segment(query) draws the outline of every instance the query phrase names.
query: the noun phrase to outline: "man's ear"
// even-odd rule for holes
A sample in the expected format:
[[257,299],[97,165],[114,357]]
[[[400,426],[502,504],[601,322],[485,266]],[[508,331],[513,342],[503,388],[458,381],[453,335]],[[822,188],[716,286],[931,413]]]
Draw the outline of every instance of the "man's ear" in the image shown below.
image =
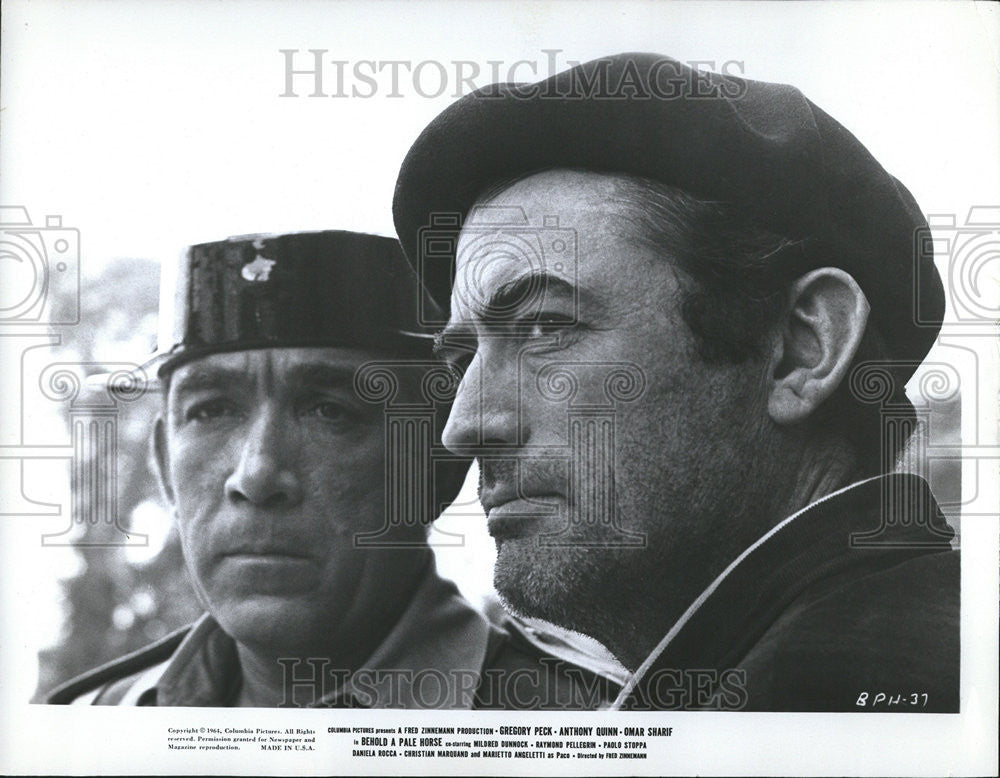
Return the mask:
[[791,288],[788,311],[774,345],[770,367],[769,416],[780,425],[796,424],[804,420],[829,398],[844,379],[857,351],[867,324],[870,307],[864,294],[853,277],[839,268],[826,267],[811,271],[795,281]]
[[169,505],[174,506],[174,494],[171,486],[169,457],[166,436],[165,422],[162,415],[156,418],[152,443],[152,451],[155,468],[161,491]]

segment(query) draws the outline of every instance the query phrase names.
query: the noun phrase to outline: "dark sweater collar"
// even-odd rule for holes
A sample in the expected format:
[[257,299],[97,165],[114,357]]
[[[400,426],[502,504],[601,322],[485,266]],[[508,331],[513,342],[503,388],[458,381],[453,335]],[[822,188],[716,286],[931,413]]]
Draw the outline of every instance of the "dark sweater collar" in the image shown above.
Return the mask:
[[893,474],[861,481],[822,498],[776,525],[735,559],[684,612],[625,686],[612,708],[628,707],[646,692],[643,682],[664,669],[723,669],[738,658],[795,598],[818,579],[855,573],[916,556],[950,550],[953,534],[923,478],[910,474]]

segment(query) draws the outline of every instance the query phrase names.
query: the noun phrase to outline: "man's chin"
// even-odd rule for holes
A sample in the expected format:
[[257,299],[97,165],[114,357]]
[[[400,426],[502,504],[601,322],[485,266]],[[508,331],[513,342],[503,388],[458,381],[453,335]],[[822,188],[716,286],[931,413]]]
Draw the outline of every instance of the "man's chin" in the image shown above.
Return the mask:
[[213,616],[227,634],[239,642],[252,646],[276,648],[310,643],[314,638],[318,622],[323,618],[321,610],[308,598],[284,597],[258,593],[247,596],[239,602],[223,604],[210,609]]
[[518,616],[542,619],[563,625],[574,620],[571,615],[575,604],[579,605],[579,599],[567,585],[570,581],[563,573],[564,565],[559,552],[566,550],[540,547],[537,538],[497,540],[498,553],[494,571],[494,585],[505,608]]

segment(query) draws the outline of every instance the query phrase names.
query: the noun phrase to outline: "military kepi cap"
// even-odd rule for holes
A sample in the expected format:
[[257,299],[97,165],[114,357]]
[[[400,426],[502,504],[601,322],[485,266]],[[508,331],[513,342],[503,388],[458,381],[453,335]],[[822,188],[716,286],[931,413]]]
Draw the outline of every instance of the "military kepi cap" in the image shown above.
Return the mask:
[[871,320],[879,328],[894,359],[920,361],[935,340],[944,311],[944,295],[932,255],[926,220],[909,191],[878,163],[857,138],[794,87],[699,71],[660,54],[626,53],[590,61],[534,84],[493,84],[463,97],[434,119],[417,138],[401,165],[393,203],[395,226],[409,258],[438,304],[447,311],[454,270],[454,246],[462,221],[481,194],[497,184],[546,169],[571,168],[636,176],[664,183],[703,199],[729,203],[754,224],[803,243],[802,273],[823,266],[838,266],[853,275],[871,302]]
[[323,231],[270,235],[252,235],[190,246],[179,268],[172,301],[173,313],[161,322],[160,349],[153,361],[160,377],[186,361],[211,353],[272,347],[329,346],[373,348],[409,354],[429,355],[434,335],[421,325],[421,317],[434,317],[437,307],[423,292],[396,239],[347,231]]

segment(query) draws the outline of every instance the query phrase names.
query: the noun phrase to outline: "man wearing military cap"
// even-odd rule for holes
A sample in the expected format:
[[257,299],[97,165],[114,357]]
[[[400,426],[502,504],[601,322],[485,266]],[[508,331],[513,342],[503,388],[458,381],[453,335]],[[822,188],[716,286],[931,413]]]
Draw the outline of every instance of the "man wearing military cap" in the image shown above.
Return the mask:
[[[438,577],[427,538],[429,522],[457,496],[469,460],[442,454],[436,443],[450,400],[442,367],[431,358],[431,340],[418,313],[433,310],[394,239],[348,232],[324,232],[250,236],[192,246],[182,266],[175,301],[174,331],[154,360],[165,401],[155,428],[154,454],[163,492],[177,521],[185,562],[206,613],[200,620],[149,647],[67,683],[49,696],[52,703],[182,706],[287,706],[461,708],[519,707],[568,708],[596,705],[618,686],[611,680],[556,657],[517,624],[493,625],[461,597],[453,583]],[[551,643],[556,654],[587,661],[568,646]]]
[[920,477],[891,471],[916,418],[903,387],[936,339],[945,301],[917,203],[850,132],[792,87],[700,72],[659,54],[621,54],[585,63],[537,84],[496,84],[457,100],[423,130],[402,164],[394,200],[394,222],[411,262],[444,311],[438,349],[462,377],[442,440],[453,452],[480,460],[480,498],[498,549],[494,582],[511,609],[585,632],[604,643],[633,673],[615,708],[866,711],[880,692],[897,701],[893,710],[957,712],[959,675],[959,558],[952,532]]

